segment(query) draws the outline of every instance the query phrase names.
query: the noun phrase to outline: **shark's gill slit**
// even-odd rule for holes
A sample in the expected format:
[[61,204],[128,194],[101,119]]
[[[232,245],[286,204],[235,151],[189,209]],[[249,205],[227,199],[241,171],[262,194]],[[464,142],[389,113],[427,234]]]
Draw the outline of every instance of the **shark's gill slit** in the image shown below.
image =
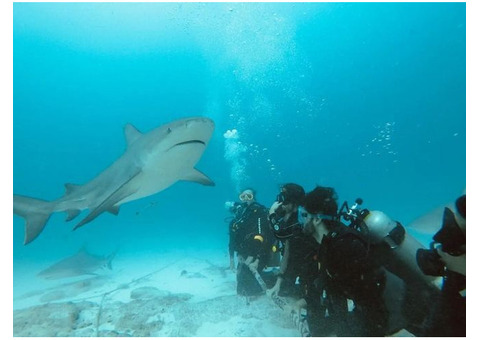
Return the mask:
[[188,140],[190,141],[186,141],[179,143],[175,144],[174,147],[177,146],[188,144],[197,144],[197,143],[205,145],[205,142],[204,142],[200,140]]

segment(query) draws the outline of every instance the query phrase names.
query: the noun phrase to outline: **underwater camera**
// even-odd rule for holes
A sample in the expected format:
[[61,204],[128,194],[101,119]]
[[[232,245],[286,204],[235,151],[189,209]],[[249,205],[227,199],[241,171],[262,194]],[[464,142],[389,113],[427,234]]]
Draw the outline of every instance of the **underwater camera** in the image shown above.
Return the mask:
[[440,246],[441,250],[453,256],[457,256],[465,254],[466,236],[459,226],[451,209],[445,207],[444,211],[442,227],[440,229],[433,237],[433,241],[430,245],[430,249],[419,249],[417,252],[416,257],[418,265],[424,274],[434,276],[443,276],[445,268],[445,265],[437,251]]

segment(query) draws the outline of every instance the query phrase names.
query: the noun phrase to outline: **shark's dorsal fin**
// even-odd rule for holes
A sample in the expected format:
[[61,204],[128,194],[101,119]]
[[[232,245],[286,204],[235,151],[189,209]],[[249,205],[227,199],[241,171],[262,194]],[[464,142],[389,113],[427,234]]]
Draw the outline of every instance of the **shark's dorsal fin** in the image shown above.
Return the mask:
[[193,168],[191,172],[181,178],[181,180],[189,181],[198,183],[203,185],[210,186],[215,186],[215,184],[213,181],[200,171],[194,168]]
[[124,129],[125,137],[127,142],[127,146],[129,146],[137,139],[143,134],[136,128],[131,124],[127,124]]
[[81,185],[78,185],[70,183],[65,183],[65,194],[68,195],[76,191],[80,186]]

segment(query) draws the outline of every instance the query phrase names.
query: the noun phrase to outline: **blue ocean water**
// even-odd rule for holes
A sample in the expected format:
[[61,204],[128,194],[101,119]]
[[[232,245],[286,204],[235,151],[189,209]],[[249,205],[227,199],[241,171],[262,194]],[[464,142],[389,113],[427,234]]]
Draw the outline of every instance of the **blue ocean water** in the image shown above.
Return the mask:
[[[191,116],[207,116],[215,121],[216,131],[197,167],[217,184],[213,188],[183,181],[156,195],[123,205],[118,216],[105,214],[72,233],[75,222],[65,223],[63,214],[54,214],[38,239],[23,247],[24,221],[16,215],[13,220],[13,264],[41,259],[55,260],[78,249],[84,243],[107,252],[120,246],[127,252],[179,249],[228,248],[225,201],[235,200],[240,189],[250,185],[258,191],[258,200],[269,207],[282,183],[297,182],[310,191],[315,185],[334,186],[341,202],[362,197],[366,208],[381,210],[404,224],[444,204],[452,201],[466,188],[466,21],[465,3],[15,3],[13,14],[14,107],[13,120],[13,192],[52,201],[64,194],[64,183],[86,183],[117,159],[125,149],[123,127],[129,122],[144,132],[176,119]],[[227,138],[235,128],[237,138]]]

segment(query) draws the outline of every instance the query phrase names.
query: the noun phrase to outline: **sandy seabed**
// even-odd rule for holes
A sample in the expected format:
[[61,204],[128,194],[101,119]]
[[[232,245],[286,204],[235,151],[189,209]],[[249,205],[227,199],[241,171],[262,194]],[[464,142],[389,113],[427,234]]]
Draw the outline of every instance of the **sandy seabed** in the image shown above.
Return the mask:
[[281,309],[269,298],[264,295],[247,302],[245,298],[236,295],[235,274],[227,269],[228,253],[220,251],[198,253],[193,257],[187,257],[182,252],[139,254],[130,257],[118,255],[113,262],[113,270],[105,270],[96,275],[49,281],[35,276],[48,265],[34,264],[16,265],[14,278],[13,313],[13,336],[73,337],[88,336],[142,336],[255,337],[296,337],[301,336],[289,313]]

